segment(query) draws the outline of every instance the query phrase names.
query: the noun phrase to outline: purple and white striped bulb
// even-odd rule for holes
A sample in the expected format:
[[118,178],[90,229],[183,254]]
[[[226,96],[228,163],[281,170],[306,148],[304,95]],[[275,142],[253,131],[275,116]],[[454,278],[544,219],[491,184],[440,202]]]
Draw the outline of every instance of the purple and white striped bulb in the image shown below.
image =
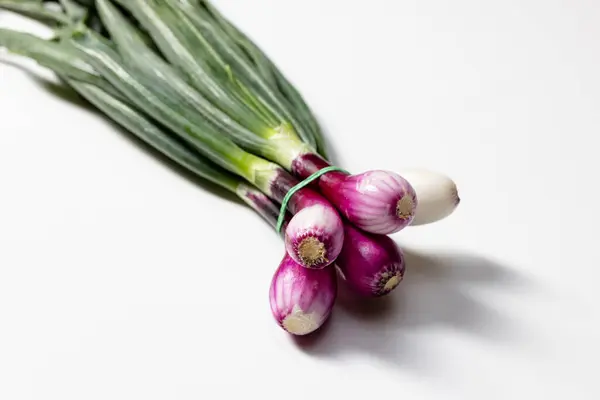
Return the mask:
[[337,283],[335,269],[331,267],[320,269],[310,269],[296,263],[287,253],[282,260],[272,279],[269,296],[271,309],[274,317],[279,325],[288,332],[295,335],[306,335],[315,331],[322,326],[331,314],[337,295]]
[[346,175],[331,185],[331,189],[326,192],[325,196],[336,205],[344,216],[356,226],[368,232],[379,234],[389,234],[397,232],[409,225],[414,217],[417,205],[417,197],[415,191],[409,182],[396,173],[386,171],[376,170],[354,175]]
[[393,240],[388,236],[367,233],[356,228],[347,222],[345,226],[345,236],[343,249],[336,261],[336,265],[341,276],[354,291],[364,296],[379,297],[387,294],[397,287],[403,279],[406,267],[403,253]]
[[[379,234],[391,234],[399,231],[409,225],[413,220],[417,206],[417,195],[410,183],[400,175],[393,172],[381,170],[374,170],[355,175],[351,175],[340,171],[330,171],[319,178],[318,183],[320,191],[341,213],[348,220],[359,228],[368,232]],[[329,166],[327,162],[313,154],[305,154],[296,159],[291,167],[295,174],[304,178],[319,170]]]
[[344,237],[343,223],[337,211],[329,205],[313,204],[297,212],[290,220],[285,231],[285,246],[288,253],[293,260],[308,268],[315,269],[321,269],[333,263],[342,250]]

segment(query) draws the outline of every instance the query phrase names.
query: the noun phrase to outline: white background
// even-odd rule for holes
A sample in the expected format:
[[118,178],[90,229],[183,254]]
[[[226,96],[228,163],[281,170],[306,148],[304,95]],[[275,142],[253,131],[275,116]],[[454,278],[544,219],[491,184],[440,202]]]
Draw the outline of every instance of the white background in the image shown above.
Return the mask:
[[[270,278],[284,252],[281,241],[262,220],[240,204],[217,197],[144,150],[100,116],[74,101],[70,92],[44,80],[53,76],[30,62],[3,55],[0,72],[0,399],[220,399],[252,396],[263,399],[380,398],[407,399],[600,399],[597,364],[600,353],[598,193],[600,114],[600,4],[595,0],[517,0],[495,1],[462,0],[344,1],[220,0],[215,4],[263,47],[304,94],[323,122],[341,166],[356,171],[422,166],[446,172],[458,182],[463,203],[453,216],[435,225],[410,228],[393,235],[409,255],[406,280],[388,299],[365,303],[340,301],[329,324],[311,340],[294,341],[274,324],[267,301]],[[38,27],[1,11],[0,26],[45,32]]]

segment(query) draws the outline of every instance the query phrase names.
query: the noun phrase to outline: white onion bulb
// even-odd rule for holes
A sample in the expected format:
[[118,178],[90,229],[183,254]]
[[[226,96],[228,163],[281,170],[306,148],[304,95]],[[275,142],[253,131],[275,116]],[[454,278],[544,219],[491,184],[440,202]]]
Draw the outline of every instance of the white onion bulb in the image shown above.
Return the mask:
[[418,203],[411,226],[423,225],[432,223],[443,219],[449,216],[457,207],[460,202],[457,186],[454,181],[447,176],[438,172],[424,169],[409,169],[400,171],[399,174],[409,182],[414,189],[416,193]]

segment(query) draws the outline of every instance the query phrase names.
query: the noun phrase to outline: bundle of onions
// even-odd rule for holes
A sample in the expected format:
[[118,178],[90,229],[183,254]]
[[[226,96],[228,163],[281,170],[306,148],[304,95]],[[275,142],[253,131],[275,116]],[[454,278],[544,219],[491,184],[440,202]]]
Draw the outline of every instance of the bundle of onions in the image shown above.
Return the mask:
[[141,0],[98,0],[94,2],[9,0],[0,0],[0,6],[48,21],[59,28],[56,40],[48,41],[26,33],[0,29],[0,47],[31,58],[54,71],[71,87],[110,118],[188,170],[233,192],[282,234],[285,246],[284,256],[273,277],[270,293],[272,314],[282,328],[295,335],[305,335],[318,329],[331,314],[337,294],[336,269],[343,281],[359,295],[377,297],[390,293],[402,280],[406,269],[403,253],[388,235],[411,225],[432,223],[450,215],[459,203],[456,187],[450,178],[432,171],[411,170],[401,174],[378,170],[352,175],[330,164],[318,123],[298,92],[260,49],[206,1],[196,0],[145,1]]

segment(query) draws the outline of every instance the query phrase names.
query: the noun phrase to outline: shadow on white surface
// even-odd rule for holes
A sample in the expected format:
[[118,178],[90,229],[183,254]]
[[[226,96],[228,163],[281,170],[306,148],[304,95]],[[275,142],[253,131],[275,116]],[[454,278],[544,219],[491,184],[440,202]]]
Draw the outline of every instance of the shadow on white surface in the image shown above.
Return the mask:
[[387,363],[419,370],[425,369],[430,371],[439,366],[439,355],[435,356],[427,344],[431,334],[450,332],[476,339],[512,346],[529,342],[528,336],[521,326],[511,317],[480,301],[475,294],[492,288],[499,292],[527,291],[533,287],[532,282],[512,269],[480,257],[466,254],[446,254],[431,256],[406,250],[407,272],[404,280],[398,288],[388,296],[377,299],[362,299],[350,294],[341,282],[338,303],[331,319],[323,329],[312,336],[294,339],[300,349],[315,356],[338,358],[354,353],[361,353]]

